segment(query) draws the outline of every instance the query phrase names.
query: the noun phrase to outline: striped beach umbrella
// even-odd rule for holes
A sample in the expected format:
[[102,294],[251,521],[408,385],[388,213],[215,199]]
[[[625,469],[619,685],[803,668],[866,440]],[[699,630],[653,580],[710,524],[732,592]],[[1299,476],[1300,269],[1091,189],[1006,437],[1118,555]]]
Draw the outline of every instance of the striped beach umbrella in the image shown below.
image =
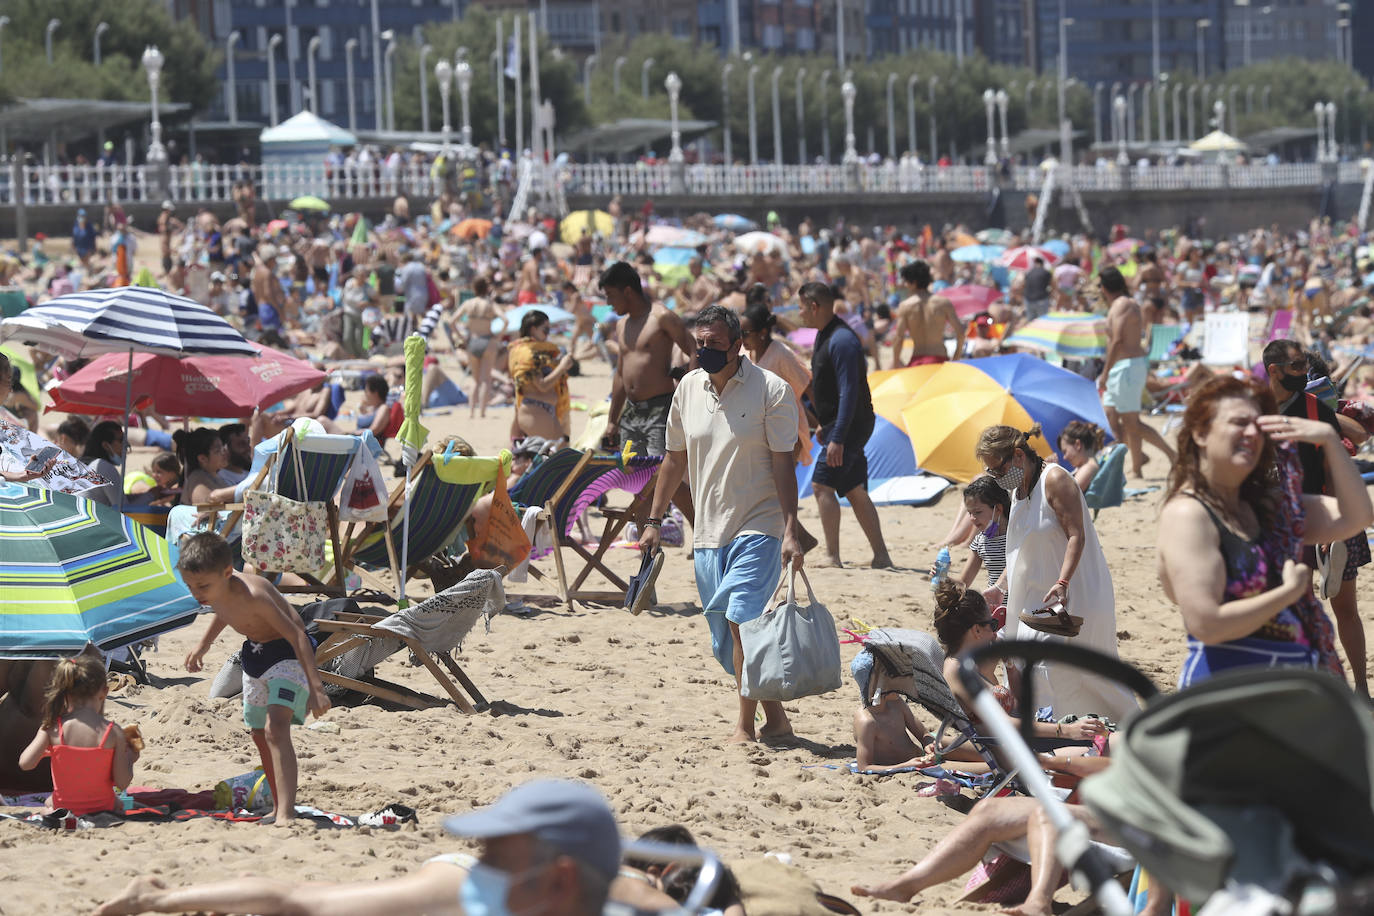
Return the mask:
[[15,340],[47,352],[75,358],[111,352],[147,352],[178,356],[193,354],[255,356],[258,352],[223,318],[195,300],[154,288],[123,287],[91,290],[59,296],[0,323],[0,341]]
[[1051,312],[1029,322],[1004,341],[1004,347],[1012,347],[1044,353],[1053,352],[1062,357],[1079,359],[1104,356],[1106,351],[1106,321],[1104,317],[1086,313],[1064,312]]
[[199,606],[176,575],[164,540],[112,508],[64,493],[7,483],[0,486],[0,658],[50,658],[78,653],[89,642],[107,651],[187,625],[194,620]]

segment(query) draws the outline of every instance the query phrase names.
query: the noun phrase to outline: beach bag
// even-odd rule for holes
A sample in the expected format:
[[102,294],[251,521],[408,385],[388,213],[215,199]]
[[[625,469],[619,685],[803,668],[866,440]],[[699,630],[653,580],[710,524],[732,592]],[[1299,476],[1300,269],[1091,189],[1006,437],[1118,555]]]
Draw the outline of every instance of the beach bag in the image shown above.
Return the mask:
[[[249,491],[245,496],[244,531],[242,549],[243,560],[259,569],[277,572],[318,570],[325,565],[325,543],[328,526],[327,504],[322,501],[303,502],[287,498],[277,493],[282,461],[280,457],[294,431],[288,429],[282,436],[273,477],[273,492]],[[292,446],[292,452],[298,481],[305,480],[298,447]]]
[[518,566],[528,558],[532,546],[508,494],[505,473],[497,473],[492,505],[485,524],[468,543],[467,547],[470,557],[477,568],[490,569],[502,566],[509,570]]
[[376,459],[366,447],[360,447],[351,464],[340,492],[339,517],[342,522],[386,522],[389,497],[383,482],[380,466]]
[[[837,631],[831,614],[818,601],[804,571],[784,572],[786,587],[785,600],[754,619],[739,625],[744,661],[740,694],[748,699],[786,701],[829,692],[840,688],[842,681],[841,655]],[[805,586],[809,604],[801,607],[795,600],[795,581],[799,573]]]

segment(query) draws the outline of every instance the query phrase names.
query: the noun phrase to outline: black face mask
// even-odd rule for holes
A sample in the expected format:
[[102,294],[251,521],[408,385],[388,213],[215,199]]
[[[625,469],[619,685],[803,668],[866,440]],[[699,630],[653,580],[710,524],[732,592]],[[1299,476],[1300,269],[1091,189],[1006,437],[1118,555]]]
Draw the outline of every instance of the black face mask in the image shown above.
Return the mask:
[[715,349],[707,347],[699,347],[696,355],[698,366],[710,374],[720,373],[728,364],[730,359],[728,351]]
[[1303,375],[1293,375],[1285,374],[1280,379],[1281,386],[1287,391],[1291,393],[1296,393],[1304,390],[1307,384],[1307,377]]

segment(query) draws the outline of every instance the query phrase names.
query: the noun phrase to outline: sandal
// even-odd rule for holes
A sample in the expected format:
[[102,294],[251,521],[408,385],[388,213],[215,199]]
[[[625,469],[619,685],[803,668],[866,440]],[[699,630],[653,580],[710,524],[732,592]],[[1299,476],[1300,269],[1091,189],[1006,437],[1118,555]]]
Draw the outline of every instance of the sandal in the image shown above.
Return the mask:
[[1343,574],[1346,563],[1347,553],[1344,541],[1336,541],[1326,545],[1319,545],[1315,548],[1317,568],[1317,581],[1319,597],[1323,600],[1329,600],[1339,593],[1343,585]]
[[635,616],[639,615],[643,610],[656,604],[655,584],[664,562],[664,555],[660,548],[651,553],[644,553],[639,573],[630,578],[624,604]]
[[1020,621],[1036,631],[1072,638],[1077,636],[1083,624],[1083,617],[1070,615],[1061,603],[1028,612],[1024,612],[1019,615]]

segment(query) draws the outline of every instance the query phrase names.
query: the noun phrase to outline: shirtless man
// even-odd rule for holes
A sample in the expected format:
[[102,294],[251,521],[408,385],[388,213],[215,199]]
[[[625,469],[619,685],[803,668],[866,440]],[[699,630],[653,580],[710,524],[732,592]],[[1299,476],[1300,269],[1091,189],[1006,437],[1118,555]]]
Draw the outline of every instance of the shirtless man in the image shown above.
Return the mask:
[[460,322],[467,321],[467,337],[465,347],[468,357],[468,368],[474,380],[474,388],[470,402],[470,419],[478,415],[485,418],[491,392],[491,375],[501,348],[493,329],[493,321],[501,316],[503,310],[488,297],[491,285],[485,276],[478,276],[473,282],[474,297],[465,301],[454,313],[452,324],[455,330]]
[[531,250],[530,255],[521,266],[516,283],[517,305],[523,306],[539,302],[543,292],[543,288],[540,270],[543,253],[543,248],[535,248]]
[[[965,329],[950,300],[945,297],[931,294],[929,289],[932,279],[932,267],[924,260],[915,260],[903,265],[899,275],[911,294],[899,306],[894,323],[896,328],[893,344],[893,368],[945,362],[949,358],[945,343],[945,331],[947,327],[953,330],[956,340],[953,359],[958,359],[964,350]],[[903,343],[908,336],[912,339],[914,349],[910,361],[904,364],[902,360]]]
[[1103,371],[1098,380],[1098,388],[1103,397],[1104,408],[1114,436],[1127,445],[1131,457],[1133,478],[1141,478],[1144,461],[1142,437],[1147,438],[1174,461],[1174,454],[1162,437],[1151,427],[1140,422],[1139,416],[1142,406],[1142,394],[1148,375],[1148,359],[1143,343],[1143,318],[1140,306],[1129,296],[1125,278],[1116,267],[1106,267],[1098,274],[1103,295],[1111,301],[1107,317],[1107,346]]
[[173,234],[184,229],[182,221],[176,218],[174,212],[174,206],[171,201],[163,201],[156,224],[161,243],[161,262],[164,273],[170,272],[173,265],[172,251],[173,245]]
[[717,294],[717,284],[711,275],[703,272],[703,262],[701,256],[695,256],[688,262],[688,269],[691,279],[687,290],[685,308],[681,310],[684,315],[694,314],[707,306],[715,302]]
[[[258,304],[260,326],[263,332],[272,331],[283,335],[287,307],[285,291],[276,276],[276,261],[278,252],[274,245],[263,245],[257,252],[257,260],[253,267],[250,280],[253,296]],[[264,311],[264,306],[269,307],[268,311]]]
[[[631,441],[638,453],[662,456],[666,454],[666,426],[678,375],[672,372],[674,345],[691,360],[696,349],[686,326],[680,317],[662,306],[649,302],[634,268],[623,260],[609,265],[599,279],[599,285],[616,314],[622,317],[616,324],[615,336],[619,357],[614,374],[607,435],[603,444],[609,448]],[[673,497],[673,502],[690,523],[694,516],[688,481],[684,480]]]
[[943,237],[937,240],[937,249],[931,264],[932,272],[935,280],[950,285],[954,285],[955,271],[955,264],[949,252],[946,240]]

